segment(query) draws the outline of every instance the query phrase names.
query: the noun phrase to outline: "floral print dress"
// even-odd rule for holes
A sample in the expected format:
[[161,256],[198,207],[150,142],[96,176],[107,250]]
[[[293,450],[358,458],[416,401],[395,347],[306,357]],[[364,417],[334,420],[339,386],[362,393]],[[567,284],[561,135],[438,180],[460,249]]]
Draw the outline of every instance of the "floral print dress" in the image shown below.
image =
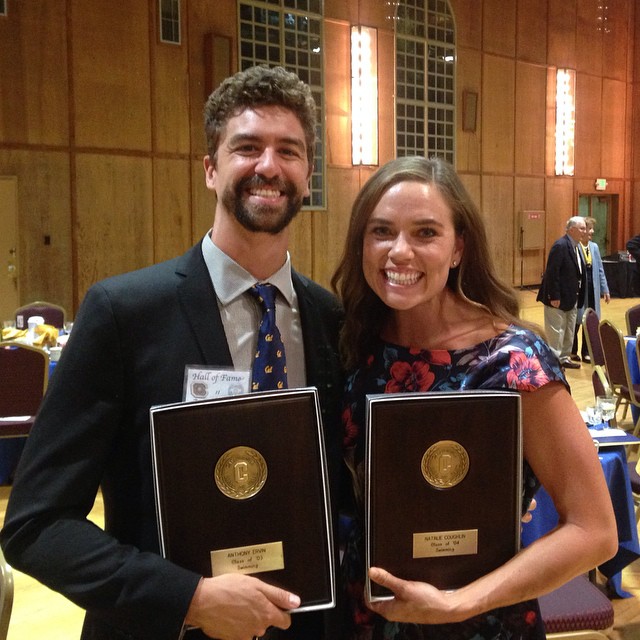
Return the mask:
[[[389,622],[365,607],[363,594],[365,573],[362,517],[364,509],[365,394],[476,389],[533,391],[552,381],[559,381],[568,386],[558,360],[543,339],[531,331],[511,324],[506,330],[495,337],[469,348],[454,350],[424,350],[408,348],[379,341],[373,348],[365,366],[355,371],[347,380],[345,408],[343,414],[345,459],[353,477],[354,493],[358,514],[349,533],[342,567],[349,607],[350,639],[366,640],[538,640],[546,638],[536,599],[487,612],[461,623],[437,625],[423,625]],[[523,472],[523,503],[527,504],[538,486],[535,476],[525,461]]]

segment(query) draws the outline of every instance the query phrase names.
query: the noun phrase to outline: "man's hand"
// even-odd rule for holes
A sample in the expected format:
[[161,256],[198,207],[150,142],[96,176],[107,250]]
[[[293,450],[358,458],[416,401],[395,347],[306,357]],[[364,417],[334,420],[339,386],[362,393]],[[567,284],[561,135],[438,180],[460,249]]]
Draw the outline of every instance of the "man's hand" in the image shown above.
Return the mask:
[[555,308],[559,308],[560,304],[560,300],[550,300],[549,302],[551,306]]
[[300,604],[299,597],[282,589],[267,584],[254,577],[241,574],[225,574],[212,578],[202,579],[194,595],[185,620],[186,624],[200,628],[207,636],[223,640],[247,640],[264,635],[268,627],[273,626],[286,630],[291,624],[289,610],[297,608]]

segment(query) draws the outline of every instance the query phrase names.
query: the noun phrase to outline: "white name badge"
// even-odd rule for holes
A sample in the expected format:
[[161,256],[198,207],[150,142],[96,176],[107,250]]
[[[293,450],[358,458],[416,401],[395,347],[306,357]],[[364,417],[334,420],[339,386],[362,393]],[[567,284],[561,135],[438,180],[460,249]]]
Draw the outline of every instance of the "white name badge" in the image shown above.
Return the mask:
[[206,400],[221,397],[249,393],[251,373],[250,371],[238,371],[230,369],[186,365],[183,394],[183,401],[191,401]]

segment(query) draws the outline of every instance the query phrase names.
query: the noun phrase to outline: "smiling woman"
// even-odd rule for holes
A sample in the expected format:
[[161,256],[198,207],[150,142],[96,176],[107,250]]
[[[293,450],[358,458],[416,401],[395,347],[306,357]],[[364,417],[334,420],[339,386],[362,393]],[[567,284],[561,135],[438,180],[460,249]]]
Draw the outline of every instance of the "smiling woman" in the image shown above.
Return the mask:
[[[517,294],[496,276],[481,217],[451,166],[440,159],[400,158],[385,165],[368,181],[354,203],[345,249],[332,283],[341,295],[346,314],[341,346],[347,366],[353,370],[347,380],[343,417],[345,436],[344,456],[354,478],[355,526],[343,558],[354,625],[347,636],[359,640],[382,637],[390,639],[481,640],[505,636],[541,640],[545,636],[536,598],[612,556],[616,549],[615,521],[596,453],[556,356],[530,325],[518,319],[519,309]],[[368,578],[393,592],[392,600],[369,602],[361,590],[365,581],[363,497],[366,396],[370,394],[422,391],[447,391],[472,389],[521,391],[524,462],[522,493],[525,505],[541,481],[558,505],[561,525],[494,571],[453,592],[442,591],[427,583],[409,582],[371,566]],[[570,448],[572,457],[561,455]],[[399,423],[398,438],[404,437]]]

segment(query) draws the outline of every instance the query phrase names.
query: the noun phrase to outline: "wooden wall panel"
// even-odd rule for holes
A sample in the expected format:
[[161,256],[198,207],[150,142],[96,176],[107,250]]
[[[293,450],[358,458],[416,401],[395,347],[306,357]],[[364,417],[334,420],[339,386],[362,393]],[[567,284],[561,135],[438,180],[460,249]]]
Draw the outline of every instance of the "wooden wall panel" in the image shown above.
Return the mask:
[[352,205],[361,187],[374,170],[369,168],[358,169],[330,168],[328,172],[328,182],[331,188],[328,194],[329,206],[328,211],[314,214],[313,223],[314,244],[313,277],[325,287],[330,288],[330,280],[337,266],[343,251]]
[[350,2],[344,2],[344,0],[324,0],[324,11],[325,18],[331,21],[337,20],[342,21],[348,24],[357,17],[357,9],[358,3]]
[[541,275],[545,267],[546,248],[522,250],[522,224],[521,215],[523,211],[544,211],[545,205],[545,189],[544,178],[517,178],[515,179],[514,194],[514,267],[513,282],[519,286],[535,285],[541,283]]
[[[457,73],[457,84],[456,98],[458,107],[457,112],[456,161],[456,167],[458,171],[465,171],[480,172],[481,166],[482,114],[482,102],[480,98],[482,86],[482,61],[481,54],[478,50],[459,48],[457,55],[458,62]],[[475,92],[478,96],[476,118],[476,131],[462,131],[462,119],[464,114],[463,97],[465,91]]]
[[547,56],[547,4],[538,0],[517,0],[517,20],[516,47],[518,59],[534,63],[545,64]]
[[482,208],[483,204],[482,201],[482,187],[481,178],[479,175],[467,174],[460,174],[460,179],[471,198],[480,211]]
[[189,100],[191,132],[191,146],[192,152],[200,156],[206,154],[206,141],[203,129],[203,108],[207,98],[207,88],[210,84],[209,80],[205,78],[205,35],[211,33],[226,37],[231,39],[231,74],[238,70],[237,55],[237,3],[229,0],[219,0],[214,4],[209,0],[190,0],[186,4],[188,15],[186,19],[188,39]]
[[188,160],[155,159],[153,163],[153,217],[154,261],[166,260],[182,253],[192,244],[191,229],[191,204],[188,195],[190,191],[190,168]]
[[500,276],[508,282],[513,282],[514,264],[513,252],[514,242],[513,230],[514,226],[513,218],[514,204],[514,179],[510,177],[484,175],[482,179],[482,204],[481,211],[486,225],[488,240],[497,270]]
[[562,68],[576,68],[576,0],[548,0],[548,49],[547,64]]
[[501,0],[483,0],[483,38],[482,42],[484,51],[514,57],[516,48],[516,2],[505,2]]
[[481,99],[483,117],[482,122],[482,163],[484,171],[491,172],[513,173],[514,164],[514,121],[515,89],[515,64],[513,60],[489,55],[483,55],[483,85]]
[[622,178],[625,173],[625,154],[626,148],[625,139],[626,125],[626,84],[620,81],[605,79],[603,81],[602,117],[601,152],[602,159],[601,172],[604,176],[612,178]]
[[558,178],[550,178],[546,180],[546,245],[548,251],[555,240],[565,234],[566,222],[574,214],[575,208],[575,193],[574,182],[572,178],[562,177]]
[[152,164],[150,159],[124,156],[108,156],[97,154],[78,154],[76,167],[77,186],[77,208],[74,240],[77,248],[77,294],[81,298],[92,283],[105,277],[153,264],[153,207]]
[[[607,2],[599,3],[606,6],[608,27],[603,34],[603,76],[623,81],[631,81],[633,76],[632,71],[633,67],[632,62],[635,48],[633,39],[634,35],[633,27],[634,21],[634,2],[620,1],[616,2]],[[640,9],[635,1],[636,11]]]
[[546,107],[546,68],[539,66],[518,62],[516,66],[515,139],[515,170],[517,174],[544,175],[545,165]]
[[102,0],[88,3],[83,0],[68,0],[72,3],[73,55],[73,83],[75,122],[75,139],[78,146],[135,150],[148,150],[151,146],[149,48],[149,19],[147,3],[137,2],[129,3],[125,19],[120,4]]
[[602,171],[601,163],[602,125],[602,79],[599,77],[578,73],[576,80],[576,109],[575,142],[575,175],[580,176],[587,176],[598,177]]
[[216,199],[215,192],[209,190],[206,186],[204,169],[203,164],[201,159],[191,161],[191,201],[192,205],[191,220],[191,244],[193,244],[203,237],[206,232],[211,228],[213,223],[216,203]]
[[483,3],[476,0],[448,0],[455,18],[456,26],[456,39],[458,47],[480,49],[482,45],[483,11]]
[[67,67],[65,1],[55,2],[11,2],[9,8],[9,15],[0,21],[0,140],[39,145],[67,144],[69,131]]
[[[157,152],[176,153],[190,153],[189,102],[188,48],[185,43],[187,36],[187,30],[183,21],[181,45],[162,43],[157,38],[151,42],[152,58],[152,79],[153,147]],[[154,24],[158,23],[157,15],[155,15]],[[157,9],[156,2],[153,9]]]
[[589,0],[578,0],[577,5],[576,57],[576,69],[580,72],[587,74],[601,75],[603,70],[603,39],[602,22],[598,19],[603,16],[604,9],[599,9],[608,3]]
[[332,52],[331,64],[325,64],[325,122],[326,160],[328,165],[351,167],[351,119],[350,80],[351,76],[350,49],[350,24],[343,22],[327,21],[325,25],[325,49]]
[[[44,150],[40,150],[35,154],[27,150],[5,150],[0,148],[0,174],[17,176],[18,192],[18,247],[20,270],[20,285],[21,303],[39,299],[45,299],[63,305],[70,313],[73,308],[73,277],[69,182],[69,159],[67,153]],[[45,244],[48,236],[50,244]]]

